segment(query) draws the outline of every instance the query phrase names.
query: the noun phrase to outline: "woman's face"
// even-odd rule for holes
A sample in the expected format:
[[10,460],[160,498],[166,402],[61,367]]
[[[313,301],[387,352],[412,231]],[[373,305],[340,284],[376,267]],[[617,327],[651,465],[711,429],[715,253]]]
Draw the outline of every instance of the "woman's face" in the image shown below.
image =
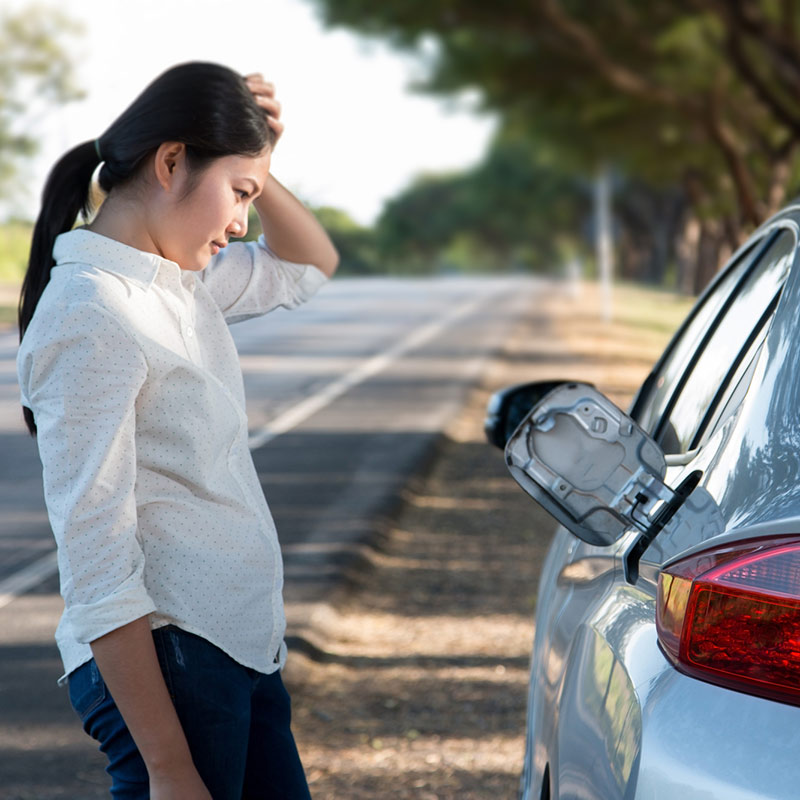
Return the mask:
[[259,157],[227,156],[215,159],[197,178],[193,191],[186,197],[181,199],[189,178],[184,159],[175,168],[184,172],[177,175],[170,194],[170,202],[162,206],[162,213],[156,223],[159,250],[164,257],[179,264],[181,268],[189,270],[203,270],[213,256],[233,237],[242,237],[246,234],[248,211],[253,199],[261,193],[269,173],[271,152],[267,148]]

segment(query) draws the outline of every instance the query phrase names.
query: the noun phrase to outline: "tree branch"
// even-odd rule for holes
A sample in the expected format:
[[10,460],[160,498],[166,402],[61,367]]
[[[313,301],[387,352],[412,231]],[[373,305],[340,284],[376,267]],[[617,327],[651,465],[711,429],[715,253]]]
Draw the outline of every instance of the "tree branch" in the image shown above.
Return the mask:
[[[719,147],[728,166],[735,186],[740,211],[746,222],[757,226],[764,218],[763,211],[759,206],[752,176],[733,132],[723,119],[720,111],[722,89],[719,85],[707,98],[705,103],[700,99],[686,98],[648,80],[613,59],[603,47],[598,39],[589,28],[569,16],[557,0],[541,0],[539,8],[544,17],[560,35],[578,47],[581,53],[615,89],[626,94],[644,98],[679,110],[692,119],[701,121],[711,140]],[[716,0],[692,0],[696,3],[717,6]]]
[[567,15],[556,0],[541,0],[539,6],[540,12],[559,34],[579,47],[582,56],[592,64],[612,86],[623,93],[657,101],[663,104],[674,107],[685,105],[685,100],[673,92],[665,88],[643,78],[641,74],[635,72],[614,60],[602,46],[599,40],[589,28]]
[[800,62],[791,31],[775,25],[765,18],[759,6],[746,0],[693,0],[696,7],[714,12],[732,30],[737,31],[739,35],[746,34],[762,44],[765,59],[773,64],[776,75],[782,80],[789,91],[796,94],[800,91]]
[[737,197],[742,215],[747,222],[755,226],[759,225],[764,219],[764,213],[757,202],[752,177],[745,161],[741,154],[735,136],[722,118],[720,111],[720,100],[721,88],[717,87],[709,95],[705,121],[707,130],[712,140],[719,146],[728,165],[736,188]]
[[786,189],[791,171],[791,166],[797,147],[794,141],[791,147],[786,148],[782,158],[775,158],[771,166],[769,182],[767,189],[766,215],[770,216],[778,211],[786,199]]
[[790,43],[793,50],[796,50],[797,44],[797,5],[796,0],[781,0],[781,27]]
[[800,114],[795,113],[786,106],[764,80],[760,77],[745,53],[741,36],[737,31],[730,30],[726,39],[726,48],[739,75],[754,91],[756,95],[768,109],[796,135],[800,135]]

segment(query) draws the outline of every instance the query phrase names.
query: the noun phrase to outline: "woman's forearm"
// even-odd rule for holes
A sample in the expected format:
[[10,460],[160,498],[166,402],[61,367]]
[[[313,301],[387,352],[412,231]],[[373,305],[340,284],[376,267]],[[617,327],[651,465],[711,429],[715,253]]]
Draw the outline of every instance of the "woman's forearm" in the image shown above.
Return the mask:
[[188,744],[162,675],[158,661],[148,618],[142,617],[91,642],[91,649],[100,672],[144,760],[151,777],[194,769]]
[[309,210],[288,190],[284,187],[270,174],[267,179],[262,193],[253,203],[259,216],[267,243],[276,254],[287,261],[314,265],[329,277],[335,272],[339,261],[339,255],[324,229]]

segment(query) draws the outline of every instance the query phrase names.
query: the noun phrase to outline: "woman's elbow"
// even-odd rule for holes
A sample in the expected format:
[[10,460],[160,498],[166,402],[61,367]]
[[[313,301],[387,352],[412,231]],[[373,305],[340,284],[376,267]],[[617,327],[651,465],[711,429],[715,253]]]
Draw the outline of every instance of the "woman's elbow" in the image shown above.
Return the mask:
[[332,243],[331,243],[324,254],[320,254],[314,265],[330,279],[336,271],[340,262],[340,256],[338,251]]

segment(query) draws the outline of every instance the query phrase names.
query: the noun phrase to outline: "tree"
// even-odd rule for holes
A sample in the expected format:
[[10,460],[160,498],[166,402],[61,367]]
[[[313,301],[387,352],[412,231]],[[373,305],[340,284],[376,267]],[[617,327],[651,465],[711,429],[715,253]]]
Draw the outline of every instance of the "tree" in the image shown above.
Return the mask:
[[386,0],[378,5],[365,0],[316,0],[328,25],[345,25],[369,35],[386,37],[398,47],[416,49],[424,42],[434,42],[427,79],[417,87],[446,95],[471,86],[480,88],[485,108],[501,112],[507,121],[555,149],[563,166],[589,173],[605,160],[656,186],[680,183],[706,236],[735,247],[748,232],[782,204],[787,186],[797,185],[799,174],[795,157],[800,136],[800,50],[797,46],[800,6],[797,0],[609,0],[600,4],[592,0],[497,0],[488,4],[478,0]]
[[[386,272],[381,268],[376,249],[374,229],[360,226],[343,210],[328,206],[315,207],[305,201],[309,209],[323,226],[333,242],[340,256],[339,274],[361,275]],[[263,232],[262,225],[255,207],[251,205],[248,214],[248,228],[245,237],[235,237],[242,241],[256,241]]]
[[324,206],[311,209],[330,236],[340,256],[340,271],[344,274],[366,275],[382,272],[377,255],[374,230],[359,225],[344,211],[328,206]]
[[47,113],[53,104],[82,98],[85,94],[76,86],[73,62],[63,40],[67,36],[80,33],[83,28],[56,9],[35,5],[14,13],[0,10],[0,200],[8,196],[22,160],[35,154],[38,148],[35,131],[37,113]]
[[376,227],[379,252],[384,263],[400,262],[407,266],[415,263],[418,271],[426,271],[438,262],[441,268],[467,268],[471,253],[484,268],[506,269],[512,267],[551,269],[580,249],[579,232],[591,204],[587,187],[549,164],[546,153],[508,131],[500,131],[483,163],[464,173],[422,175],[406,190],[387,203]]

